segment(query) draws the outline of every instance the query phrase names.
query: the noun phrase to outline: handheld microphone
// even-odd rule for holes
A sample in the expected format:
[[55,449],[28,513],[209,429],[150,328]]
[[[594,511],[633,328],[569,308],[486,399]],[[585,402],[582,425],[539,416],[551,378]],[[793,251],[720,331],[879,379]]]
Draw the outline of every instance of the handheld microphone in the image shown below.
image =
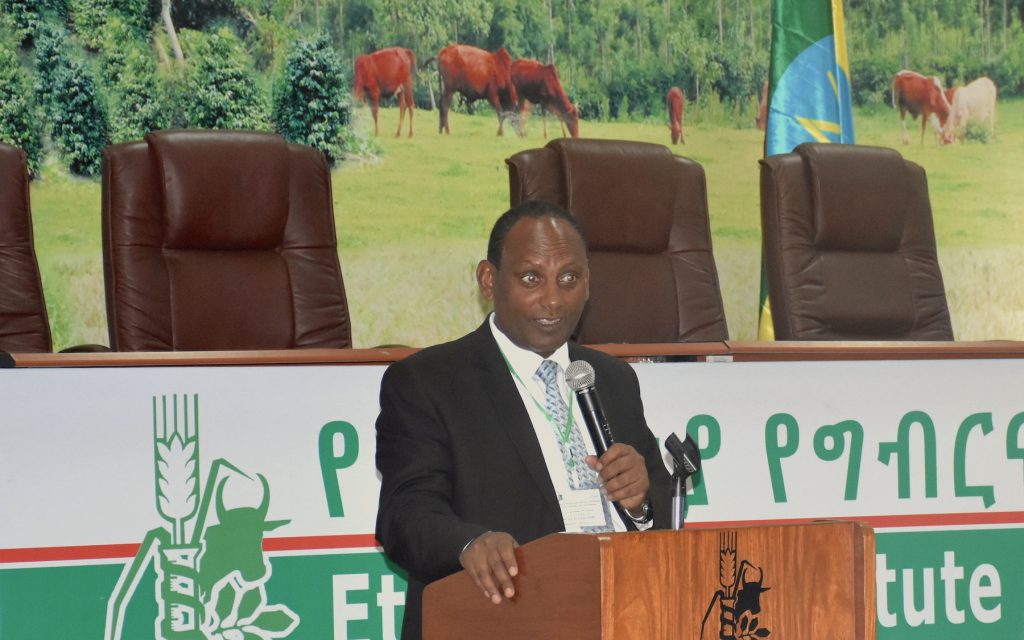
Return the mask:
[[565,371],[566,382],[569,388],[575,392],[585,422],[596,452],[599,458],[615,442],[595,388],[595,373],[591,363],[581,360],[575,360],[569,364]]
[[[595,388],[595,373],[591,363],[581,360],[575,360],[570,363],[565,371],[566,382],[569,388],[574,391],[581,409],[586,426],[598,457],[602,456],[615,442]],[[637,527],[632,519],[618,502],[611,502],[628,531],[636,531]]]

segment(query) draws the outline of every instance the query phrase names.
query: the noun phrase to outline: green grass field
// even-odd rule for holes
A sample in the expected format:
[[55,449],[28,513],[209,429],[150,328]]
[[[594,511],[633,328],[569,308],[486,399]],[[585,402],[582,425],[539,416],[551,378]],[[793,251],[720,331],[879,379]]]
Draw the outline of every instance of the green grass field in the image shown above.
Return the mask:
[[[472,270],[483,255],[490,224],[508,205],[508,178],[503,159],[518,151],[544,145],[538,119],[532,119],[527,138],[497,137],[495,115],[480,107],[475,116],[451,114],[451,136],[437,135],[437,112],[417,111],[415,137],[396,139],[390,136],[397,123],[397,109],[381,109],[380,159],[346,163],[334,171],[334,194],[341,263],[352,315],[354,343],[359,347],[393,343],[422,346],[455,337],[478,325],[485,308],[476,293]],[[918,145],[919,123],[909,123],[912,145],[900,145],[898,119],[893,110],[857,111],[855,125],[858,143],[894,146],[927,169],[941,264],[958,340],[1024,339],[1024,292],[1014,283],[1024,275],[1024,182],[1018,176],[1024,141],[1024,100],[1001,102],[996,139],[940,148],[927,133],[925,145]],[[71,178],[51,160],[31,189],[36,244],[57,349],[80,343],[107,343],[100,243],[100,182]],[[762,134],[754,128],[730,128],[703,122],[697,108],[690,110],[685,128],[687,144],[674,150],[701,163],[706,169],[714,247],[732,339],[755,339],[759,273],[760,241],[757,161],[762,151]],[[667,143],[670,135],[665,123],[580,123],[581,136]],[[367,109],[358,110],[357,127],[372,127]]]

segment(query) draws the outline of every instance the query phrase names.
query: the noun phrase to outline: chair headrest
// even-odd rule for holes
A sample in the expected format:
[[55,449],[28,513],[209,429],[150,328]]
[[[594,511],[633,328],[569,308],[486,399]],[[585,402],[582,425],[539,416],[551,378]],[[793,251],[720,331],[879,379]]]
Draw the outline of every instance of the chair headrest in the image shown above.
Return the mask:
[[266,249],[275,247],[281,240],[289,209],[289,159],[287,142],[278,135],[258,132],[190,130],[152,132],[145,137],[155,158],[157,176],[163,190],[165,238],[166,247],[178,249]]
[[661,253],[668,245],[676,200],[673,176],[673,154],[664,146],[639,142],[578,139],[559,139],[547,144],[560,154],[565,178],[568,209],[582,222],[590,250],[623,250]]
[[815,229],[815,246],[822,249],[874,252],[889,252],[898,250],[901,244],[908,213],[909,172],[905,161],[899,153],[888,148],[846,145],[804,143],[793,150],[801,156],[807,167],[814,213]]

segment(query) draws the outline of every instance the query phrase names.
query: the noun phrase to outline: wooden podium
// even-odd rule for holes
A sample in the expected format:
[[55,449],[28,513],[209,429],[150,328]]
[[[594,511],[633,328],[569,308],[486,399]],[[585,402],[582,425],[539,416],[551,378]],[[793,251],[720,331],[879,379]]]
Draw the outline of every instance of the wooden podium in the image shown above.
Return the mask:
[[424,597],[424,640],[492,639],[623,640],[713,640],[749,639],[810,640],[821,638],[875,640],[875,538],[869,526],[851,522],[824,522],[815,524],[611,534],[554,534],[519,548],[515,598],[496,606],[486,599],[463,571],[428,585]]

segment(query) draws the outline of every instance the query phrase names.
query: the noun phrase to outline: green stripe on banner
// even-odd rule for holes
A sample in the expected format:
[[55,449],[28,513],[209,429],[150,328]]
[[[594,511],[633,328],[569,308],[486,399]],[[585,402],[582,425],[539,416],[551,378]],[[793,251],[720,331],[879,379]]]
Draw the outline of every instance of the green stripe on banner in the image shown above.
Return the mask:
[[967,638],[1018,639],[1024,637],[1024,556],[1024,529],[1006,529],[881,533],[877,535],[876,564],[878,592],[878,640],[961,640]]
[[[877,538],[878,640],[990,638],[1019,639],[1024,634],[1024,553],[1024,528],[879,533]],[[271,557],[273,576],[267,584],[267,601],[286,605],[301,621],[289,636],[289,640],[319,640],[323,638],[393,638],[400,632],[406,585],[401,573],[378,552]],[[107,603],[121,570],[120,564],[6,569],[0,570],[0,638],[7,640],[99,639],[103,637]],[[143,575],[127,609],[123,638],[153,638],[157,609],[154,597],[156,572],[150,567]]]
[[[103,639],[107,600],[122,571],[122,565],[87,565],[85,566],[0,569],[0,637],[4,640],[99,640]],[[132,617],[128,621],[136,635],[124,636],[134,638],[153,638],[157,609],[152,589],[155,572],[151,570],[142,580],[148,591],[148,599],[138,601],[138,608],[131,611]]]
[[[406,587],[404,575],[379,552],[270,557],[273,577],[266,583],[267,602],[285,605],[299,617],[299,625],[287,636],[288,640],[322,640],[326,638],[393,638],[400,634]],[[40,567],[0,569],[0,638],[8,640],[103,640],[107,605],[124,565],[113,564],[70,567]],[[158,610],[154,595],[157,573],[151,565],[143,572],[133,596],[127,606],[122,639],[154,638]],[[181,638],[204,638],[200,635],[180,635]]]

